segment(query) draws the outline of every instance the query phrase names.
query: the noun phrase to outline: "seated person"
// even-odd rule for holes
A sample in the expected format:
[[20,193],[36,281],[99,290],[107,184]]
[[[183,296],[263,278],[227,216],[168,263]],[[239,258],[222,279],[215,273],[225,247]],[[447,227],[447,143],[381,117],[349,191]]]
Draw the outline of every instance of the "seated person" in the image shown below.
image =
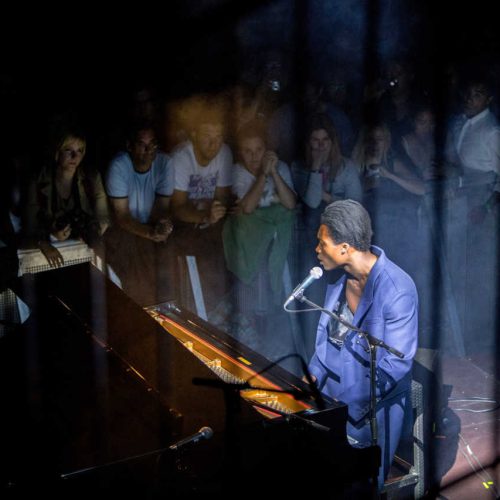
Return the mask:
[[[266,274],[270,282],[270,287],[277,302],[280,296],[284,268],[290,243],[296,199],[288,166],[279,160],[275,152],[267,150],[264,127],[256,121],[243,126],[237,134],[237,144],[240,161],[235,165],[233,177],[233,192],[238,197],[239,214],[233,215],[226,221],[223,232],[224,251],[228,269],[234,273],[237,278],[240,291],[248,288],[243,301],[251,302],[255,295],[255,283],[259,274],[267,269]],[[258,292],[260,302],[266,304],[270,302],[265,295],[265,288],[261,287]]]
[[157,151],[158,145],[155,131],[150,123],[145,122],[132,125],[127,144],[127,150],[118,154],[111,162],[106,181],[106,186],[116,225],[107,237],[107,258],[120,279],[124,290],[141,305],[151,305],[171,298],[169,287],[168,253],[165,244],[173,228],[169,215],[170,196],[173,190],[173,178],[168,155]]
[[82,239],[98,253],[102,251],[100,239],[108,227],[109,223],[108,203],[100,175],[82,167],[82,163],[86,150],[86,139],[80,131],[68,130],[61,135],[56,147],[53,162],[43,168],[29,186],[23,224],[23,236],[27,241],[29,246],[36,245],[43,253],[51,267],[57,267],[64,264],[64,258],[53,243],[72,239]]
[[[338,268],[342,276],[334,283],[328,285],[324,301],[324,310],[335,312],[336,318],[322,312],[318,323],[315,352],[309,363],[309,369],[322,394],[346,403],[348,408],[347,434],[358,441],[358,446],[369,446],[374,436],[382,451],[378,483],[380,488],[388,474],[403,428],[404,419],[410,416],[408,411],[411,382],[411,370],[418,343],[418,295],[413,281],[404,271],[388,258],[382,249],[371,244],[372,231],[370,218],[366,210],[354,200],[341,200],[328,205],[323,213],[318,231],[317,257],[326,272]],[[358,328],[403,354],[402,359],[382,347],[378,347],[373,368],[376,377],[374,381],[375,401],[371,401],[370,356],[366,336],[343,324],[338,318]],[[370,402],[375,403],[376,427],[370,425]],[[370,433],[377,428],[376,436]]]

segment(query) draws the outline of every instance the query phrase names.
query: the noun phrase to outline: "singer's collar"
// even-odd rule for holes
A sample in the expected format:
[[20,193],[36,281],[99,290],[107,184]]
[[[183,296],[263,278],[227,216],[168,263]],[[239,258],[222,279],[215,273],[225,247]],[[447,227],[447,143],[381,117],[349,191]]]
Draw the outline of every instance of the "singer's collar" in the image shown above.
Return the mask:
[[370,250],[373,254],[377,256],[377,259],[369,274],[365,285],[364,292],[367,298],[373,298],[373,293],[374,283],[379,274],[386,264],[386,258],[385,253],[379,246],[371,245]]

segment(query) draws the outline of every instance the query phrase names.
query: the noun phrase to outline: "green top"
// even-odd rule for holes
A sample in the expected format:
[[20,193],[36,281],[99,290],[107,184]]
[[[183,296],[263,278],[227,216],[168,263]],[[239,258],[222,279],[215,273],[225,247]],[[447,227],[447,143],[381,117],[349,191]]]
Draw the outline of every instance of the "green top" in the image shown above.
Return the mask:
[[252,214],[231,215],[226,221],[223,230],[223,240],[225,257],[228,269],[232,272],[244,283],[248,285],[253,281],[264,262],[267,255],[271,287],[274,293],[281,292],[283,272],[291,238],[294,215],[294,211],[286,208],[279,204],[275,204],[268,207],[256,208]]

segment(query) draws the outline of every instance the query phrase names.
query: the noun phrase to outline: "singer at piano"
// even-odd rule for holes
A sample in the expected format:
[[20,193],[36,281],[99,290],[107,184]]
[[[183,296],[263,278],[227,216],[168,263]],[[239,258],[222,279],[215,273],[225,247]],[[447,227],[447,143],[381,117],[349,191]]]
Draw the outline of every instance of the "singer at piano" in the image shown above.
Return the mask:
[[[385,255],[383,249],[371,245],[372,229],[369,215],[360,203],[352,200],[342,200],[329,204],[323,212],[317,236],[319,241],[316,250],[319,261],[325,270],[342,269],[343,273],[339,280],[327,287],[324,308],[334,312],[345,320],[403,353],[402,359],[384,349],[377,349],[376,366],[376,412],[378,432],[377,438],[382,454],[378,483],[381,488],[387,475],[404,427],[405,418],[411,418],[410,397],[412,363],[417,348],[418,332],[418,300],[416,288],[411,278]],[[347,328],[323,312],[317,328],[315,351],[309,363],[309,369],[322,393],[348,405],[347,434],[357,440],[362,447],[371,443],[370,416],[370,357],[365,338],[360,334]]]

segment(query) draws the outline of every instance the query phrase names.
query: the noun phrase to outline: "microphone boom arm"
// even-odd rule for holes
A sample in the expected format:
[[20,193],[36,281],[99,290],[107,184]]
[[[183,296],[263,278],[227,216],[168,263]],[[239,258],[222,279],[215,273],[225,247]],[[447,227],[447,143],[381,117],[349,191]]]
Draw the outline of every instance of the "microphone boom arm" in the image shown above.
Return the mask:
[[374,337],[367,332],[351,324],[335,313],[319,306],[305,297],[302,292],[301,296],[297,296],[297,300],[305,303],[314,309],[323,312],[327,314],[349,329],[353,331],[357,332],[363,335],[367,341],[370,346],[381,347],[385,349],[392,354],[393,354],[402,359],[404,358],[404,354],[398,350],[390,346],[380,339]]

